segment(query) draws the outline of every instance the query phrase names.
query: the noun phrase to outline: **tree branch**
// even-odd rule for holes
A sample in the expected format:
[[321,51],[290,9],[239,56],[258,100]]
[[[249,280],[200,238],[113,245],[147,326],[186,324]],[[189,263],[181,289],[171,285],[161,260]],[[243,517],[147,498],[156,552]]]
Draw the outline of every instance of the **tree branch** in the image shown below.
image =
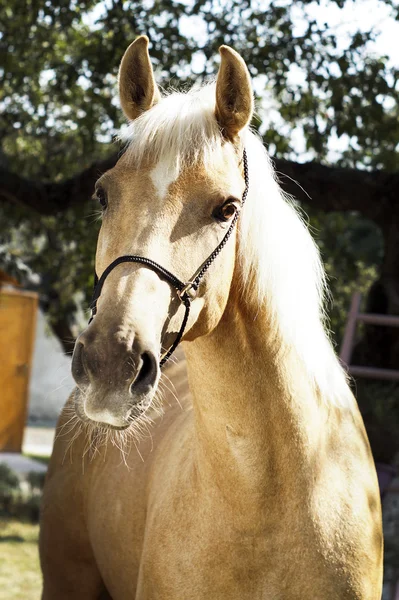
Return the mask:
[[[307,204],[324,211],[357,211],[382,225],[394,206],[399,193],[399,173],[390,173],[382,171],[371,172],[359,170],[325,166],[314,162],[300,163],[278,159],[274,160],[280,183],[285,191]],[[72,178],[59,183],[42,183],[25,179],[14,173],[0,167],[0,200],[17,203],[44,215],[56,214],[86,202],[93,192],[95,182],[99,175],[115,165],[118,155],[116,154],[104,160],[96,162]]]
[[51,215],[66,211],[70,207],[81,205],[89,199],[94,190],[94,183],[102,173],[114,166],[118,158],[117,153],[101,161],[96,162],[86,169],[71,178],[59,183],[43,183],[26,179],[0,166],[0,201],[6,201],[20,205],[44,215]]
[[326,166],[312,162],[302,164],[279,159],[273,159],[280,183],[284,190],[299,200],[313,207],[327,212],[334,211],[358,211],[375,222],[382,224],[399,193],[399,173],[390,173],[382,171],[368,171]]

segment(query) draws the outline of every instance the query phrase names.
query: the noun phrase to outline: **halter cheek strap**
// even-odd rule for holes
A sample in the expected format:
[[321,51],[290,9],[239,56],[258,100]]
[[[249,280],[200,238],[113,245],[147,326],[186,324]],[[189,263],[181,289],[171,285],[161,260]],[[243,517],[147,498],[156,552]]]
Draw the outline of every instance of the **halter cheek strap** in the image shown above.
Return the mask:
[[[239,217],[240,211],[236,212],[224,237],[216,248],[200,266],[189,281],[184,283],[169,271],[154,261],[145,257],[134,255],[129,255],[121,256],[114,260],[105,270],[99,279],[95,273],[95,280],[93,296],[90,306],[92,312],[89,325],[97,313],[97,302],[102,290],[105,280],[114,268],[120,264],[126,262],[136,262],[141,264],[157,273],[160,278],[165,280],[176,290],[178,298],[185,307],[185,312],[180,329],[171,347],[161,356],[160,367],[162,367],[170,357],[182,339],[188,320],[191,306],[191,302],[199,286],[201,280],[210,266],[226,244],[233,231]],[[247,159],[245,148],[243,151],[243,165],[245,188],[242,196],[241,209],[244,204],[248,194],[249,182]]]

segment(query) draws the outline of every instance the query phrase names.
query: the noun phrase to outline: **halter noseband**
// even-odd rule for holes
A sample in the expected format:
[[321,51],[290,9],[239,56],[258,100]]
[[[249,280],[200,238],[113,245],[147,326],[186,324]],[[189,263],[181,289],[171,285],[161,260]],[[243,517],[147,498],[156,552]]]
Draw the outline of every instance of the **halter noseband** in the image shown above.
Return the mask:
[[[189,281],[185,283],[180,280],[169,271],[151,259],[136,255],[129,255],[121,256],[114,260],[105,270],[99,279],[95,272],[95,280],[93,296],[90,306],[92,313],[88,324],[90,324],[97,312],[97,301],[100,295],[105,281],[107,277],[115,267],[124,262],[137,262],[156,272],[160,278],[166,280],[170,285],[176,289],[177,295],[181,302],[185,307],[185,312],[181,327],[171,347],[161,356],[160,367],[162,367],[170,357],[182,339],[188,321],[191,305],[191,301],[199,286],[200,282],[204,275],[226,244],[236,224],[241,210],[237,210],[229,227],[224,237],[215,249],[200,266]],[[243,165],[245,188],[242,196],[241,209],[244,204],[248,194],[249,182],[248,168],[246,151],[244,148],[243,153]]]

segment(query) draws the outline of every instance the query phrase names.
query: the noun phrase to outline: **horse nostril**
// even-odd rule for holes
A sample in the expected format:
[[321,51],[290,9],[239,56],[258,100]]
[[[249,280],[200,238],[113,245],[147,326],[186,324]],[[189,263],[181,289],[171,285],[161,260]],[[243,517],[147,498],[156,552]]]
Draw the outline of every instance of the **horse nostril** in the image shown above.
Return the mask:
[[131,385],[130,388],[131,393],[135,395],[148,392],[150,388],[154,385],[157,378],[159,367],[155,355],[150,352],[144,352],[141,356],[141,367],[135,379]]
[[75,345],[72,360],[72,364],[71,371],[76,383],[84,383],[87,379],[87,374],[85,369],[83,356],[84,348],[83,343],[78,340]]

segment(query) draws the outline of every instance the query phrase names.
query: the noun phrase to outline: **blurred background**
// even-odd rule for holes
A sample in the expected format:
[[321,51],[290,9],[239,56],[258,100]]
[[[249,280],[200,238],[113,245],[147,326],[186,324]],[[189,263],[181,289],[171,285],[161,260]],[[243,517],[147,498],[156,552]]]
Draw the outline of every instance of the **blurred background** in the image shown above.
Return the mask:
[[70,372],[70,357],[77,334],[86,323],[93,282],[93,263],[100,211],[90,198],[96,178],[115,163],[121,148],[115,139],[124,122],[117,100],[117,69],[124,50],[141,33],[149,36],[152,61],[158,82],[165,87],[183,88],[215,76],[219,63],[218,46],[228,43],[243,55],[252,76],[258,109],[252,125],[259,131],[273,158],[282,187],[298,199],[322,254],[333,295],[327,307],[335,347],[354,378],[353,385],[367,428],[379,474],[383,497],[386,547],[386,576],[384,600],[399,599],[399,482],[395,477],[399,461],[399,1],[395,0],[180,0],[56,0],[0,0],[0,506],[0,599],[40,598],[40,578],[37,556],[37,521],[41,488],[58,414],[73,386]]

